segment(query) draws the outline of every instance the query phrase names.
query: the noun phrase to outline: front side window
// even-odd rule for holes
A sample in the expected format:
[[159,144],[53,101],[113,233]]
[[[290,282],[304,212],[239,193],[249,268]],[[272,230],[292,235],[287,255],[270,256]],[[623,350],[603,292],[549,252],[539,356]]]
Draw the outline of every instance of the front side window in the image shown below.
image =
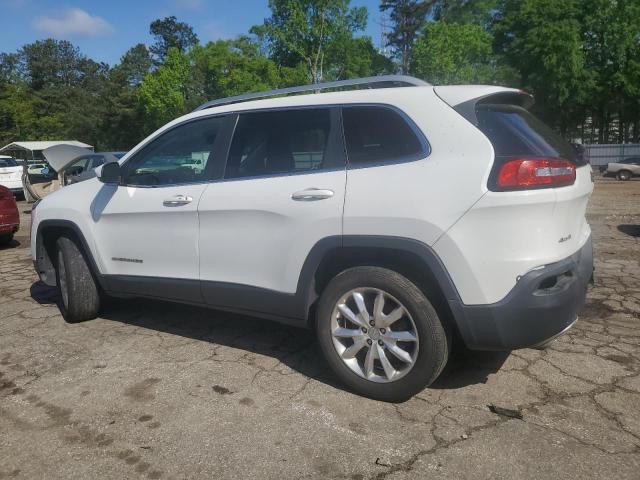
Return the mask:
[[351,107],[344,107],[342,111],[348,161],[351,166],[362,166],[366,164],[414,159],[426,156],[426,149],[414,131],[403,117],[393,109],[379,106],[355,106]]
[[246,113],[240,114],[229,153],[225,174],[225,178],[240,178],[314,171],[326,168],[331,121],[329,109],[310,109],[306,110],[294,110]]
[[125,184],[133,186],[157,186],[190,183],[199,183],[207,180],[205,171],[208,163],[212,161],[212,153],[215,141],[223,121],[222,116],[194,121],[180,125],[163,134],[146,146],[125,163]]

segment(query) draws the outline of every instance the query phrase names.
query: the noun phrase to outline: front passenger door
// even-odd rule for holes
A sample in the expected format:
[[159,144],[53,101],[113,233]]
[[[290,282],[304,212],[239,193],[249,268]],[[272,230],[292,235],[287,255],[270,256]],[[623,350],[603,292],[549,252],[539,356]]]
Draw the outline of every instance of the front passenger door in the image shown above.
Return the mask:
[[[210,180],[221,173],[217,160],[224,161],[219,152],[225,117],[210,117],[181,124],[163,133],[130,157],[122,166],[123,173],[122,184],[118,186],[105,185],[96,202],[94,210],[96,246],[107,274],[111,276],[112,289],[153,296],[194,301],[199,301],[201,297],[199,291],[198,206],[201,196]],[[200,166],[196,167],[196,161],[201,161]]]

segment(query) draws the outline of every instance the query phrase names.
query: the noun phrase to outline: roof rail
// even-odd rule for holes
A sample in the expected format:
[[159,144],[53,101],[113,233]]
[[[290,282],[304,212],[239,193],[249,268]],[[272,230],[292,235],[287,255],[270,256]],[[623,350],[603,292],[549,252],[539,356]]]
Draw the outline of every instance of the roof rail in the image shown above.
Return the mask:
[[414,77],[403,75],[384,75],[337,81],[285,88],[261,92],[250,93],[242,95],[228,97],[207,102],[198,107],[193,111],[197,111],[218,106],[232,104],[252,100],[304,92],[343,88],[347,87],[366,86],[369,88],[378,88],[406,86],[429,86],[430,84]]

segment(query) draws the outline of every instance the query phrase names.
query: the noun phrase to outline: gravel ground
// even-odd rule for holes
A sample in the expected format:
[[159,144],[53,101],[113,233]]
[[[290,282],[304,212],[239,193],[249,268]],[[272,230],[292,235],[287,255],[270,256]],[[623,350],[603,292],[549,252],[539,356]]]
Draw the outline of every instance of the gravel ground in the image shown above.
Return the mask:
[[[55,292],[35,282],[28,246],[28,205],[20,203],[23,227],[12,247],[0,249],[0,478],[84,479],[89,478],[230,478],[337,478],[558,479],[639,479],[640,473],[640,181],[598,180],[588,215],[595,236],[596,282],[576,327],[545,351],[521,350],[508,353],[456,353],[438,382],[404,404],[384,404],[347,393],[334,383],[309,332],[250,318],[160,302],[121,300],[97,320],[75,325],[65,324],[55,304]],[[507,409],[490,411],[489,404]]]

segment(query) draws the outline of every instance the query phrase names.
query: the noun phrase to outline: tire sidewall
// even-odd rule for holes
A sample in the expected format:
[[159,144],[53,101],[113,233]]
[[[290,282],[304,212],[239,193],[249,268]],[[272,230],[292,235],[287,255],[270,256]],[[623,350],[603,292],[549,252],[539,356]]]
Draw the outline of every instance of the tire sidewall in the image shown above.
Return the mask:
[[[100,308],[99,289],[85,255],[75,239],[65,236],[60,236],[57,241],[56,262],[56,278],[60,297],[58,304],[64,319],[71,324],[95,318],[98,314]],[[67,305],[64,303],[60,278],[61,273],[59,268],[60,256],[64,265],[67,294]]]
[[[343,382],[358,392],[377,399],[388,401],[404,401],[435,380],[441,371],[448,355],[448,336],[434,308],[422,292],[406,278],[393,271],[376,267],[357,267],[343,272],[332,280],[323,293],[318,306],[316,322],[316,332],[320,346],[331,368]],[[369,287],[380,289],[395,297],[408,311],[415,323],[419,342],[419,351],[415,363],[410,371],[396,382],[378,383],[364,379],[351,370],[343,361],[334,347],[331,332],[331,316],[336,303],[344,293],[352,289]]]
[[[56,283],[58,287],[59,298],[58,305],[62,315],[65,320],[68,316],[68,312],[67,307],[63,299],[62,289],[62,285],[60,281],[60,270],[59,265],[61,257],[63,262],[65,262],[65,272],[68,272],[66,253],[63,249],[58,246],[56,253],[56,266],[55,270],[56,274]],[[69,288],[68,279],[65,280],[67,287],[67,298],[69,298]]]

